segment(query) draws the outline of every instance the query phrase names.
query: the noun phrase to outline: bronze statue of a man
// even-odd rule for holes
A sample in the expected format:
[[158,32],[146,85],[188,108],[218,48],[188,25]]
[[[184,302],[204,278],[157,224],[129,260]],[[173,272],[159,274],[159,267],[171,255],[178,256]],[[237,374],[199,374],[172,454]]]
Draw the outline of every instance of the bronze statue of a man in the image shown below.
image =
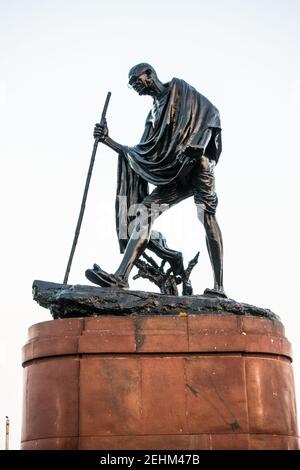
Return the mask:
[[[152,226],[155,219],[166,209],[193,195],[197,210],[198,218],[204,225],[208,250],[214,275],[214,289],[205,289],[205,293],[225,297],[223,286],[223,249],[222,236],[215,214],[218,202],[215,190],[214,168],[221,154],[221,129],[219,113],[210,101],[183,80],[174,78],[168,83],[161,83],[152,65],[141,63],[131,68],[129,75],[129,85],[140,95],[150,95],[153,99],[153,107],[146,120],[144,133],[139,144],[132,147],[121,145],[109,137],[107,123],[102,126],[96,124],[93,135],[119,154],[116,211],[117,228],[121,251],[124,255],[120,265],[114,274],[109,274],[95,264],[93,268],[86,271],[86,277],[91,281],[103,287],[128,287],[128,278],[132,268],[147,246],[160,256],[159,250],[165,250],[160,233],[158,243],[153,236]],[[142,207],[146,209],[147,217],[136,217],[136,222],[129,239],[119,227],[135,219],[131,207]],[[149,194],[148,183],[155,185],[155,189]],[[188,293],[188,286],[184,286],[183,293]]]

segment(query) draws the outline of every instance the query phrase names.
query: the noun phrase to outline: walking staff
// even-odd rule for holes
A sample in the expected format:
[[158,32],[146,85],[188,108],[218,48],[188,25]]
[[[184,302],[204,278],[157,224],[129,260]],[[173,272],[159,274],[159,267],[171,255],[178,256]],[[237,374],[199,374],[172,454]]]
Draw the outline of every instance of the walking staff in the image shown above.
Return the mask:
[[[73,242],[71,249],[67,266],[64,278],[63,284],[67,284],[75,251],[79,236],[82,222],[84,214],[86,201],[88,193],[91,178],[97,149],[100,138],[99,137],[95,137],[94,145],[87,176],[80,210],[75,232]],[[107,95],[102,113],[100,122],[100,126],[104,126],[105,122],[106,114],[109,102],[111,96],[111,92],[108,92]]]

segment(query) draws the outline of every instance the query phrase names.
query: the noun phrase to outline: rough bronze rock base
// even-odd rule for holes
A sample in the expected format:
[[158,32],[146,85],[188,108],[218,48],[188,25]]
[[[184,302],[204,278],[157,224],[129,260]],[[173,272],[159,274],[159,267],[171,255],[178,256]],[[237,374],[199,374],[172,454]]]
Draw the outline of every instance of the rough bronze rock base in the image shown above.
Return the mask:
[[23,353],[24,379],[24,393],[22,449],[89,449],[120,450],[124,449],[163,450],[197,450],[298,449],[296,410],[290,344],[284,335],[283,325],[279,322],[264,318],[234,315],[142,316],[117,316],[103,315],[95,318],[76,318],[43,322],[32,326]]
[[269,310],[257,307],[230,299],[219,298],[206,295],[182,296],[174,296],[141,291],[134,291],[116,288],[105,288],[83,285],[66,285],[41,281],[33,281],[33,298],[43,307],[48,308],[55,319],[60,318],[85,317],[104,315],[155,315],[202,314],[229,315],[233,314],[247,316],[255,316],[267,318],[273,320],[279,320],[279,317]]

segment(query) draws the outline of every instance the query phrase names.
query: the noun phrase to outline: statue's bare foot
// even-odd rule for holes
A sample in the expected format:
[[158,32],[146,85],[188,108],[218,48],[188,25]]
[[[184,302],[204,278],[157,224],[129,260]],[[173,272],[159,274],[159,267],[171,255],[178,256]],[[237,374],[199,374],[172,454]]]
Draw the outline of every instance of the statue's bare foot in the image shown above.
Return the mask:
[[94,264],[93,269],[90,269],[86,270],[85,275],[87,279],[93,283],[98,285],[102,287],[114,287],[127,288],[129,287],[128,282],[121,278],[114,275],[115,274],[110,274],[101,269],[97,264]]
[[212,296],[213,297],[228,298],[223,288],[214,288],[212,289],[206,288],[204,292],[204,295]]
[[193,295],[193,289],[190,280],[183,280],[182,283],[183,281],[182,295]]

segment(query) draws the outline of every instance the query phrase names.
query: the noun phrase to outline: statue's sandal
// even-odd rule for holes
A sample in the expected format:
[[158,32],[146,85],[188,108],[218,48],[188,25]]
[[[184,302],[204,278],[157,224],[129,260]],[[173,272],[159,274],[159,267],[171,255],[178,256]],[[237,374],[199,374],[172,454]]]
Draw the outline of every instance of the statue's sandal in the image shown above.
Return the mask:
[[101,269],[98,265],[94,264],[94,265],[93,269],[90,269],[86,270],[85,275],[87,279],[93,283],[98,285],[102,287],[114,287],[127,288],[129,287],[128,282],[112,274],[110,274]]
[[204,295],[207,295],[213,297],[226,298],[226,299],[228,298],[225,292],[214,289],[205,288]]

